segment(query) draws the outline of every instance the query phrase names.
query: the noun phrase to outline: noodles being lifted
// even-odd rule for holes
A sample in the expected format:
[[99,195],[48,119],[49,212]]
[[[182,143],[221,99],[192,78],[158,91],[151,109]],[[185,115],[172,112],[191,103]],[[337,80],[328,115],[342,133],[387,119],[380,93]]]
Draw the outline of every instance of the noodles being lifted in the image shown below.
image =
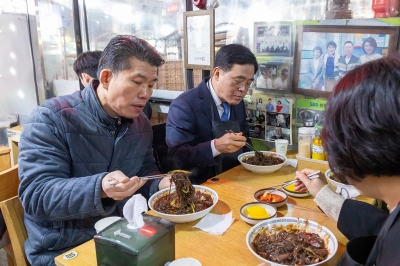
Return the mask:
[[175,182],[176,190],[171,193],[171,188],[168,194],[163,196],[156,200],[153,207],[157,211],[168,214],[185,214],[199,212],[213,205],[213,200],[211,195],[200,191],[196,191],[188,178],[190,172],[182,171],[172,171],[171,185]]
[[244,157],[242,161],[245,163],[254,165],[267,166],[275,165],[280,164],[284,162],[284,160],[273,154],[264,154],[260,152],[255,152],[255,155],[248,156]]

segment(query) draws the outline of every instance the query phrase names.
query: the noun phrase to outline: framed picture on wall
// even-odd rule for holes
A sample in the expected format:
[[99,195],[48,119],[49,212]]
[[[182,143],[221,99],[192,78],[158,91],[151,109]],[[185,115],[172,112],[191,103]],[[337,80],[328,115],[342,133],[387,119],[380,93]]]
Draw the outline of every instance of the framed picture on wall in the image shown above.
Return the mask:
[[397,44],[399,27],[389,26],[364,27],[360,26],[299,26],[295,51],[295,68],[293,87],[293,92],[302,94],[327,97],[339,80],[351,70],[367,62],[387,56],[395,51]]
[[292,52],[292,22],[256,22],[254,25],[254,50],[256,55],[263,55],[286,56],[291,56]]
[[269,91],[267,90],[276,91],[276,90],[283,91],[290,90],[292,85],[292,64],[281,62],[274,62],[270,61],[268,62],[259,64],[259,69],[255,76],[255,84],[256,90],[260,90]]

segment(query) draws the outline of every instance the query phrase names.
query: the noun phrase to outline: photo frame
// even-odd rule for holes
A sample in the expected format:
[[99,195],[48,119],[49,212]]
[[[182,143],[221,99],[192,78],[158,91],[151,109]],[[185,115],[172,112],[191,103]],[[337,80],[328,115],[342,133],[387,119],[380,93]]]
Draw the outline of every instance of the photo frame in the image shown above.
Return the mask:
[[293,92],[306,95],[318,97],[327,97],[339,80],[349,71],[367,62],[388,56],[396,50],[399,28],[392,26],[337,26],[316,25],[312,26],[299,26],[297,29],[297,36],[295,52],[293,88]]
[[276,91],[290,91],[292,87],[292,63],[281,62],[275,61],[271,61],[264,63],[259,63],[259,68],[255,76],[255,91],[269,91],[271,92]]
[[292,28],[293,24],[290,22],[256,22],[254,25],[254,47],[255,55],[258,56],[262,55],[290,57],[292,53],[293,42],[292,41]]
[[184,20],[184,64],[186,69],[192,69],[213,70],[214,62],[215,53],[214,49],[215,37],[215,13],[213,8],[209,10],[204,10],[184,12],[183,16]]

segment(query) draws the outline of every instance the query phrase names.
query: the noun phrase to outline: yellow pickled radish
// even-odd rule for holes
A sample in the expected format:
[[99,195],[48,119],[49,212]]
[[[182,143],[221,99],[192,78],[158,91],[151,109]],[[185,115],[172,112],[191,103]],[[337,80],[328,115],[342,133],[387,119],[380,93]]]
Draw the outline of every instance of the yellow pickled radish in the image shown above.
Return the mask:
[[269,217],[269,215],[265,208],[264,208],[260,206],[249,206],[251,207],[247,207],[246,209],[248,213],[248,217],[250,218],[257,219],[264,219]]
[[295,189],[295,184],[291,184],[285,187],[285,188],[290,191],[297,192]]

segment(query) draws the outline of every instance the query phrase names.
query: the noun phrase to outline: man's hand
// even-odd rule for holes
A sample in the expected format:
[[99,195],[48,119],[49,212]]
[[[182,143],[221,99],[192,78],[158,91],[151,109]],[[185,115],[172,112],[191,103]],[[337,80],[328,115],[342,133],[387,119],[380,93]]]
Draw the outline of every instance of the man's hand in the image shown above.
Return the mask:
[[120,171],[115,171],[106,175],[102,180],[102,190],[101,197],[104,198],[108,197],[116,200],[120,200],[131,196],[140,188],[146,183],[146,180],[141,180],[136,176],[129,178]]
[[242,136],[244,134],[241,132],[233,134],[232,133],[228,133],[217,139],[215,139],[214,144],[217,151],[221,153],[231,153],[235,152],[241,148],[246,144],[246,137]]

